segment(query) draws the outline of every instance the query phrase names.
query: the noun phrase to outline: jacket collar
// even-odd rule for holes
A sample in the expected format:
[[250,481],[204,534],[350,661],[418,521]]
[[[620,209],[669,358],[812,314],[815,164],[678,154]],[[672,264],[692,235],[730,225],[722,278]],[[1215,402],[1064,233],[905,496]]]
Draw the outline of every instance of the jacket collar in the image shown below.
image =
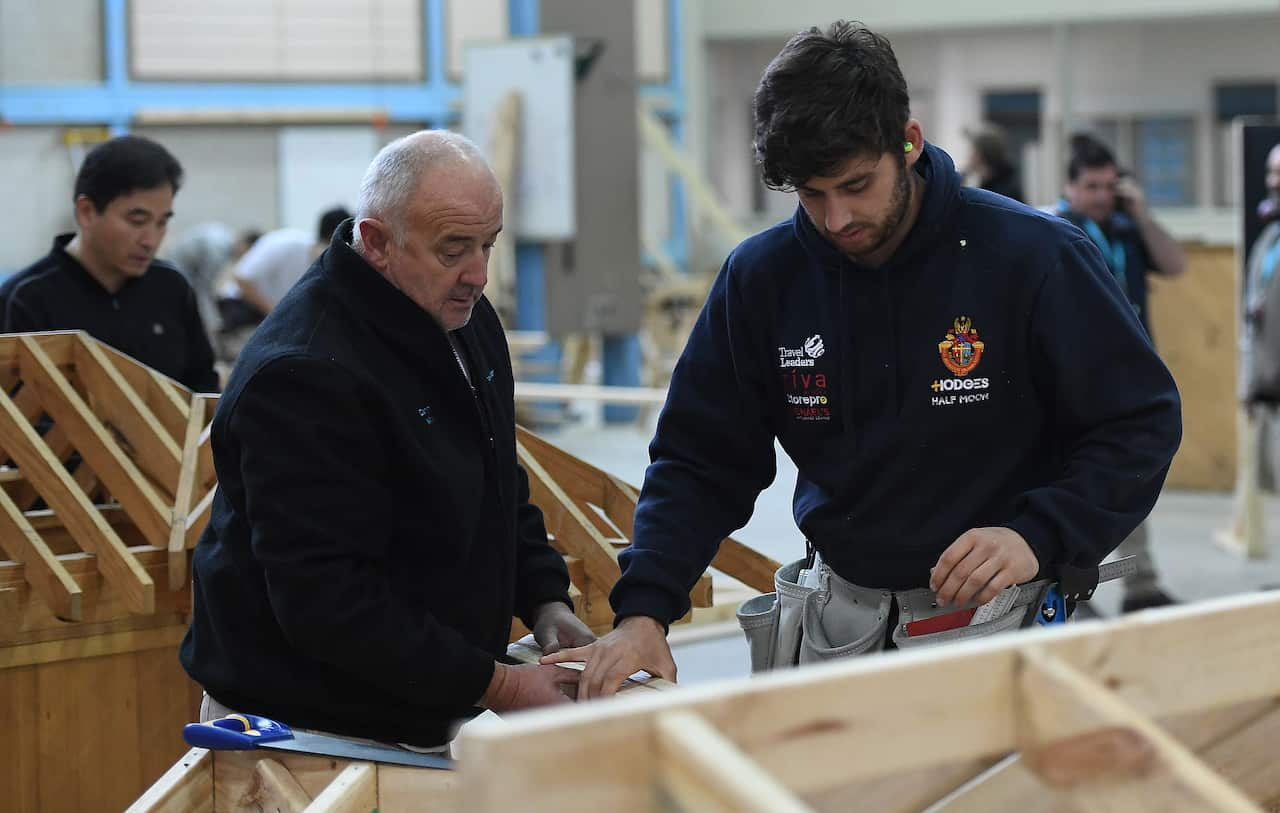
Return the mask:
[[[114,293],[107,290],[97,278],[93,276],[77,257],[68,252],[66,247],[76,237],[75,232],[56,235],[49,253],[75,282],[93,295],[107,299],[117,297],[125,292],[138,281],[138,278],[130,277],[125,279],[120,289]],[[155,261],[148,265],[147,274]]]

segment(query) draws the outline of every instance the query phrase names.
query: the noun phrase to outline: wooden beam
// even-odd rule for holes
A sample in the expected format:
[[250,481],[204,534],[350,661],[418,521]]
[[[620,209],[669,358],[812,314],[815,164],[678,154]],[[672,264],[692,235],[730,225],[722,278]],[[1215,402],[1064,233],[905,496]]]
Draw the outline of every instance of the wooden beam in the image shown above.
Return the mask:
[[586,572],[581,559],[577,557],[569,555],[563,557],[568,572],[571,583],[582,588],[586,580]]
[[462,813],[467,809],[460,802],[461,782],[457,771],[429,770],[404,766],[380,764],[377,769],[379,812],[386,813]]
[[188,423],[181,458],[181,472],[177,481],[168,542],[169,558],[169,590],[179,590],[186,584],[188,577],[186,547],[187,517],[192,505],[197,473],[199,440],[204,427],[204,414],[205,400],[193,396],[189,410]]
[[772,592],[775,588],[774,576],[777,570],[781,567],[780,563],[731,538],[727,538],[721,544],[715,557],[711,563],[711,567],[728,575],[762,593]]
[[[44,412],[37,395],[36,388],[24,385],[12,399],[29,426],[33,425]],[[65,462],[70,456],[73,450],[70,441],[59,427],[53,425],[42,437],[43,442],[58,461]],[[40,497],[31,481],[28,479],[15,489],[12,495],[16,504],[25,510],[30,508]]]
[[[1254,593],[1118,618],[1105,625],[1069,625],[880,656],[876,655],[672,693],[656,703],[594,704],[517,715],[498,730],[465,731],[463,747],[480,776],[520,763],[520,773],[510,787],[487,787],[478,810],[497,810],[538,799],[531,809],[550,810],[572,803],[584,789],[573,782],[556,783],[556,765],[577,764],[608,780],[610,788],[590,788],[588,803],[611,808],[646,805],[652,715],[681,708],[697,712],[796,794],[808,798],[868,779],[967,760],[1002,757],[1021,746],[1015,698],[1023,670],[1020,649],[1035,645],[1073,665],[1144,713],[1157,718],[1280,696],[1280,595]],[[928,732],[904,748],[885,747],[904,731]]]
[[369,813],[378,809],[377,786],[377,774],[374,764],[366,762],[356,762],[349,765],[319,794],[307,809],[309,813]]
[[312,798],[300,785],[290,772],[278,761],[265,757],[254,766],[253,786],[250,791],[248,802],[257,805],[261,810],[276,813],[302,813],[312,802]]
[[135,802],[127,809],[125,813],[214,813],[213,754],[208,749],[194,748],[189,751],[164,774]]
[[613,475],[605,475],[602,509],[613,523],[629,541],[634,538],[634,516],[638,501],[638,493],[636,489]]
[[194,548],[208,523],[211,515],[211,507],[217,492],[218,484],[214,484],[190,512],[186,519],[185,543],[188,550]]
[[[217,477],[212,450],[211,436],[212,432],[211,422],[202,432],[200,436],[198,448],[197,483],[207,489],[216,483]],[[208,415],[213,416],[212,406],[205,411]]]
[[70,621],[80,621],[83,617],[82,611],[83,591],[7,493],[0,489],[0,534],[5,552],[15,561],[24,564],[25,578],[35,592],[57,616]]
[[91,502],[98,502],[98,496],[103,490],[103,486],[90,465],[86,461],[81,460],[72,474],[72,478]]
[[180,479],[181,449],[132,385],[123,377],[95,340],[85,337],[75,347],[76,370],[89,393],[99,415],[119,431],[133,450],[130,456],[140,469],[165,486],[170,495],[176,487]]
[[186,627],[171,625],[162,627],[102,634],[88,637],[54,640],[10,646],[0,648],[0,669],[6,669],[98,657],[155,649],[177,649],[186,634]]
[[70,385],[66,378],[34,341],[25,337],[20,344],[21,367],[24,380],[28,386],[34,386],[45,409],[69,437],[84,459],[129,514],[152,546],[164,547],[168,541],[170,511],[145,478],[139,467],[127,456],[110,436],[86,403]]
[[[37,333],[9,334],[0,337],[0,369],[17,372],[19,368],[19,344],[24,337],[33,340],[60,366],[66,366],[73,363],[73,349],[78,336],[87,335],[82,331],[57,331]],[[6,391],[10,388],[5,386]]]
[[[944,803],[929,813],[982,813],[999,810],[1016,810],[1022,813],[1052,813],[1058,804],[1016,753],[978,779],[967,783],[955,783],[955,790]],[[1187,747],[1201,755],[1205,762],[1216,770],[1223,771],[1224,766],[1209,755],[1209,749],[1225,743],[1235,743],[1237,736],[1255,721],[1265,718],[1279,708],[1275,700],[1263,700],[1162,720],[1162,727]],[[1241,788],[1256,801],[1262,801],[1249,785],[1241,782]],[[1236,765],[1243,762],[1231,755],[1229,764]],[[1259,775],[1250,767],[1249,776]]]
[[[802,799],[817,811],[824,813],[842,813],[850,809],[851,800],[856,800],[857,809],[885,813],[919,813],[926,810],[935,813],[944,808],[934,807],[956,789],[991,767],[992,760],[984,758],[893,774],[830,790],[824,793],[806,795]],[[1041,810],[1036,807],[1034,802],[1026,806],[991,807],[983,809],[983,813],[1014,811],[1018,813],[1050,813],[1049,809]],[[1038,797],[1041,801],[1047,796],[1037,782],[1032,781],[1038,790]]]
[[[6,621],[0,625],[0,648],[65,638],[91,636],[113,632],[137,630],[173,624],[185,626],[184,620],[190,613],[190,588],[179,592],[163,591],[158,594],[155,612],[146,616],[132,613],[120,592],[100,576],[97,558],[90,554],[79,553],[57,557],[84,593],[82,622],[70,624],[56,616],[25,580],[25,566],[10,561],[0,563],[0,590],[13,590],[15,612],[6,615]],[[154,581],[164,577],[167,565],[166,551],[147,547],[133,549],[139,561]]]
[[1280,741],[1280,708],[1273,708],[1235,732],[1201,751],[1201,758],[1211,767],[1236,786],[1255,802],[1269,810],[1280,810],[1280,761],[1277,757],[1277,745]]
[[[42,509],[34,511],[27,511],[23,514],[32,527],[38,532],[55,555],[84,552],[69,529],[65,527],[60,517],[51,510]],[[119,505],[96,505],[95,508],[104,521],[119,535],[127,547],[146,544],[129,517]]]
[[[1141,613],[1108,622],[1106,636],[1079,634],[1053,638],[1052,653],[1071,664],[1090,664],[1089,675],[1145,714],[1161,718],[1280,695],[1280,651],[1274,631],[1280,628],[1280,595],[1247,594],[1165,609],[1159,613]],[[1177,681],[1151,679],[1155,674],[1178,675]]]
[[[774,576],[781,564],[732,538],[727,538],[721,544],[710,566],[761,592],[771,592],[775,589]],[[603,508],[612,521],[628,539],[634,538],[634,515],[638,501],[638,489],[611,475],[605,475],[605,492]]]
[[517,445],[523,447],[530,456],[535,459],[554,481],[574,500],[603,506],[605,499],[604,483],[608,475],[601,470],[570,454],[521,426],[517,426]]
[[616,528],[610,518],[604,512],[600,502],[593,503],[583,500],[574,500],[577,506],[601,535],[617,548],[624,547],[629,544],[629,539],[620,536],[620,530]]
[[659,754],[659,781],[668,794],[675,799],[683,810],[734,813],[807,813],[810,809],[704,719],[689,711],[673,711],[660,714],[655,721],[655,737]]
[[714,602],[714,595],[712,578],[709,573],[703,573],[699,578],[690,592],[691,607],[696,608],[707,608],[713,606]]
[[561,552],[582,558],[588,576],[598,589],[608,591],[620,576],[616,550],[586,516],[570,496],[531,453],[518,440],[516,449],[519,461],[527,472],[530,484],[530,500],[542,509],[548,530],[555,535],[557,547]]
[[154,584],[130,554],[120,539],[90,503],[56,458],[50,452],[8,396],[0,396],[0,444],[26,473],[29,479],[86,551],[98,555],[103,576],[122,592],[133,612],[150,613],[154,608]]
[[118,372],[144,400],[149,408],[175,442],[180,442],[185,430],[187,402],[190,394],[182,396],[176,393],[169,384],[169,379],[109,345],[98,343],[99,347]]
[[1062,660],[1035,647],[1022,651],[1017,695],[1020,707],[1020,738],[1027,767],[1081,809],[1093,811],[1220,811],[1234,813],[1259,813],[1257,806],[1151,720],[1138,712],[1102,685]]
[[17,628],[21,622],[22,608],[20,590],[16,587],[0,587],[0,630],[8,630]]
[[[94,554],[77,551],[72,553],[58,555],[58,559],[77,583],[83,588],[90,587],[93,583],[102,581],[101,571],[98,566],[99,559]],[[27,586],[25,565],[12,561],[0,561],[0,587]],[[130,552],[145,569],[150,570],[163,566],[167,554],[167,550],[146,546],[132,548]],[[110,589],[110,584],[100,585],[99,588]]]

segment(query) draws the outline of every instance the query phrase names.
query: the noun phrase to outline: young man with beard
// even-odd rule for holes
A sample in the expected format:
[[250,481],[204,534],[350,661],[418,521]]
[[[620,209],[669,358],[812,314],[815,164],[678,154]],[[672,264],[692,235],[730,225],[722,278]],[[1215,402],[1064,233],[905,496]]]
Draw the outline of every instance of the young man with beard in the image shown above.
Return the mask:
[[722,538],[748,521],[756,496],[775,477],[775,438],[798,466],[794,518],[834,578],[875,591],[930,590],[943,607],[988,601],[1008,586],[1098,564],[1151,510],[1181,436],[1177,388],[1092,242],[1071,224],[986,191],[962,187],[950,156],[926,142],[919,122],[910,118],[908,90],[888,40],[856,23],[840,22],[794,36],[766,70],[755,95],[756,151],[767,184],[799,194],[794,217],[746,240],[727,258],[673,375],[635,518],[633,545],[619,556],[624,571],[611,596],[618,627],[591,646],[561,651],[544,661],[586,660],[579,698],[611,694],[624,676],[641,668],[674,680],[676,670],[663,631],[689,608],[688,590],[712,559]]

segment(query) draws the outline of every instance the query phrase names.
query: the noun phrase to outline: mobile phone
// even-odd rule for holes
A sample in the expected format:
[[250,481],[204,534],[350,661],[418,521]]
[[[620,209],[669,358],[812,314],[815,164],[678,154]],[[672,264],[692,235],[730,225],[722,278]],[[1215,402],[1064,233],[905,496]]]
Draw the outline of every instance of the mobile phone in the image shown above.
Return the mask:
[[[1116,193],[1116,208],[1121,211],[1128,213],[1129,198],[1122,194]],[[1133,175],[1127,168],[1119,167],[1117,170],[1117,190],[1120,186],[1120,182],[1127,179],[1132,179]]]

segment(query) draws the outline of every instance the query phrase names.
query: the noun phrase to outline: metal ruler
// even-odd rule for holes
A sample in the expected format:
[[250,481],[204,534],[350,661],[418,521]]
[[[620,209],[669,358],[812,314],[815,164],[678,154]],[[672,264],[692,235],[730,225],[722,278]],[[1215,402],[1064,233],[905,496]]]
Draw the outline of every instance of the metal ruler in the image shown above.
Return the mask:
[[[1015,585],[1005,589],[990,601],[978,607],[969,623],[972,626],[1001,617],[1012,610],[1017,604],[1020,597],[1029,594],[1037,595],[1049,584],[1049,580],[1041,580],[1021,585]],[[1104,563],[1098,567],[1098,579],[1099,583],[1129,576],[1137,571],[1137,559],[1134,555]],[[1089,596],[1080,600],[1086,600],[1093,595],[1091,590]]]

